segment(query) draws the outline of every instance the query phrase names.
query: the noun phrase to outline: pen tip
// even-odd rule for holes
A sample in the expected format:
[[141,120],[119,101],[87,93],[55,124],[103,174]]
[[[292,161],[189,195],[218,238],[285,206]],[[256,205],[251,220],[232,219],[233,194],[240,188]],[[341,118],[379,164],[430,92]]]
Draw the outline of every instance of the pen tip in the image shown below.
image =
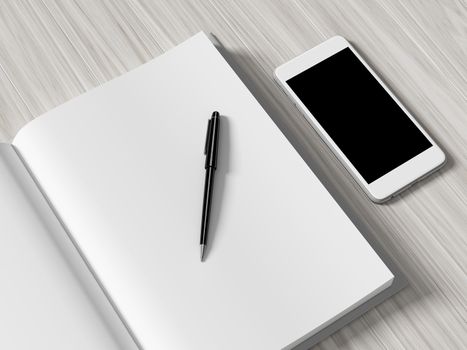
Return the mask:
[[202,263],[204,260],[205,245],[200,245],[200,259]]
[[219,117],[219,112],[218,111],[214,111],[212,114],[212,117]]

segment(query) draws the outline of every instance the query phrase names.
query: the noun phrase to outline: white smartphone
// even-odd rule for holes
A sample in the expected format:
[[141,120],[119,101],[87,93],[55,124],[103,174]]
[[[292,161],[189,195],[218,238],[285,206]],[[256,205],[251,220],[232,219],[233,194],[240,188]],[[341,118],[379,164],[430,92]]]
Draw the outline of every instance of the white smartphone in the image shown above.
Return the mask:
[[336,36],[286,63],[275,70],[275,78],[283,90],[287,94],[361,187],[374,202],[381,203],[396,195],[418,180],[441,167],[446,161],[445,155],[432,139],[349,43],[342,37]]

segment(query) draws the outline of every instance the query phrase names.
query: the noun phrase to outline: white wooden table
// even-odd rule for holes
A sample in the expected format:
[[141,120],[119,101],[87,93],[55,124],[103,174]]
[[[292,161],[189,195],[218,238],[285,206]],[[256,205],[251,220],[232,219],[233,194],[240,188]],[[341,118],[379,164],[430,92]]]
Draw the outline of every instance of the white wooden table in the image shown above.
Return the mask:
[[[358,0],[346,1],[251,1],[211,0],[207,1],[153,0],[100,1],[96,0],[1,0],[0,5],[0,140],[9,142],[24,124],[55,106],[149,60],[201,30],[214,33],[229,52],[230,62],[268,112],[339,202],[351,216],[364,222],[371,234],[370,239],[380,244],[410,281],[408,287],[318,345],[320,349],[346,348],[351,349],[463,349],[467,348],[467,22],[467,3],[463,0],[425,1]],[[372,204],[352,181],[342,167],[274,84],[271,73],[275,67],[337,33],[352,42],[447,153],[449,161],[445,168],[386,205]]]

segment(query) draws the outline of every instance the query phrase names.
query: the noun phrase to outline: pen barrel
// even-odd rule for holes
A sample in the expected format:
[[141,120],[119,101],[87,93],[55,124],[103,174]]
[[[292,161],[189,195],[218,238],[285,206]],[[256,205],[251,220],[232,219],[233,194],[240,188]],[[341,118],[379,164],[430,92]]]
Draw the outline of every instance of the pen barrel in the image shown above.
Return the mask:
[[212,198],[214,182],[214,177],[215,169],[212,167],[208,167],[206,170],[206,174],[205,181],[203,201],[202,214],[201,231],[200,240],[200,244],[206,244],[208,235],[209,225],[209,221],[211,209]]

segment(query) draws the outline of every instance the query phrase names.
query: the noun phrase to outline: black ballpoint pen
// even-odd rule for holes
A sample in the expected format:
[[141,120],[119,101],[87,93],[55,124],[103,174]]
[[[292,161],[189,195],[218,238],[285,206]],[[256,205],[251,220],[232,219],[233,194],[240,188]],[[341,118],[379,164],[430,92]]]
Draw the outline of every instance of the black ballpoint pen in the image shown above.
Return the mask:
[[206,157],[205,162],[205,170],[206,170],[204,191],[202,213],[200,244],[201,261],[203,262],[207,244],[209,224],[209,220],[211,208],[215,171],[217,167],[217,161],[219,137],[220,125],[220,115],[216,110],[212,115],[208,122],[204,153]]

